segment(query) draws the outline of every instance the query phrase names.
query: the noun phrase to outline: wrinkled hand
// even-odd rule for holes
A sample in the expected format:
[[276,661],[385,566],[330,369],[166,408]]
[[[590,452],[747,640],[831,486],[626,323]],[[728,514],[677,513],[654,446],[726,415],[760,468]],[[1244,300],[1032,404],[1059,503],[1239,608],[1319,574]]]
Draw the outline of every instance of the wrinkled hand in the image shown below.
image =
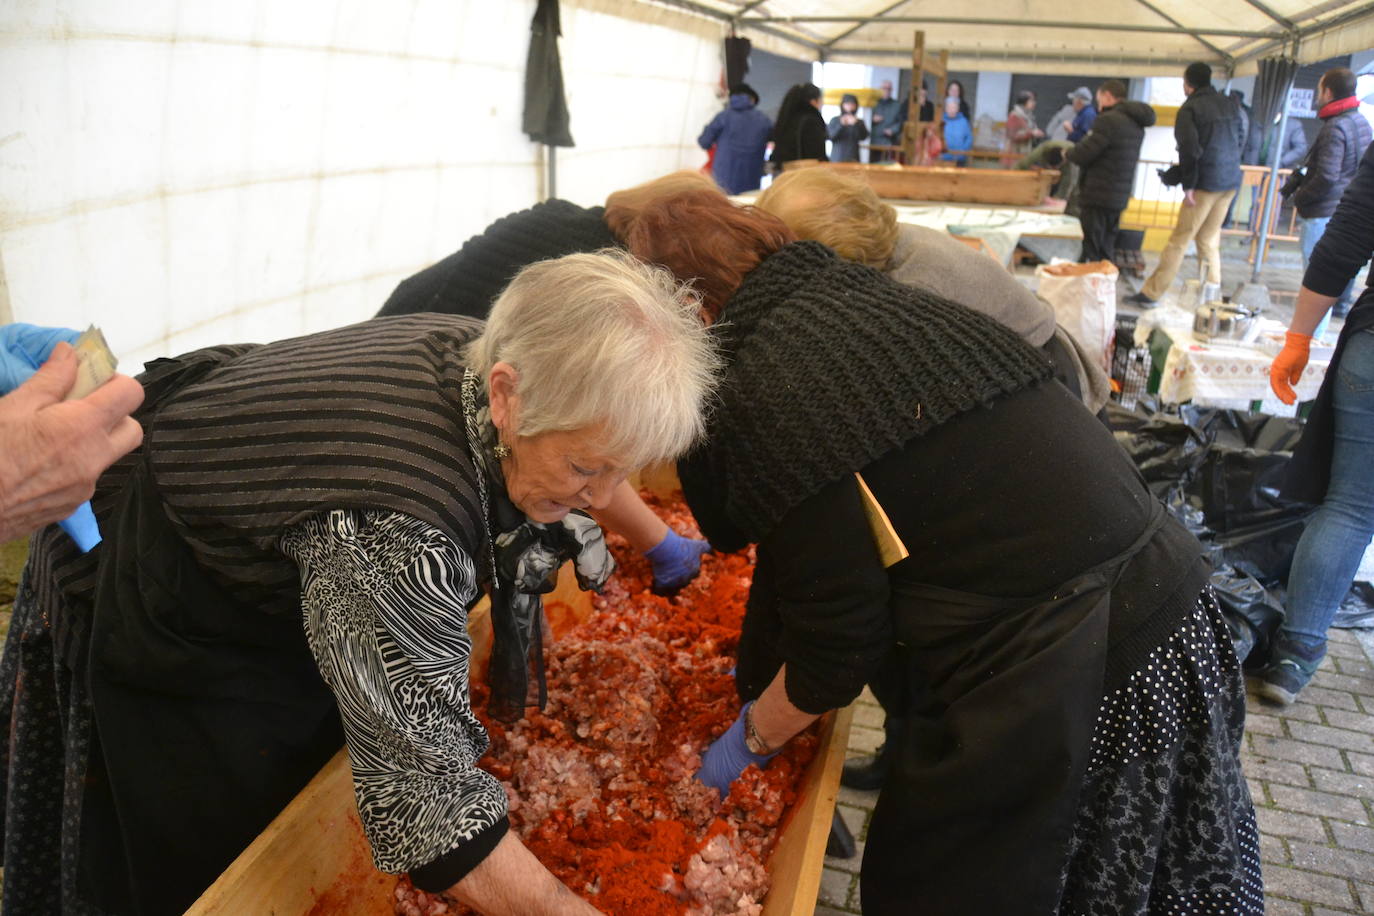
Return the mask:
[[[139,445],[142,439],[141,426],[128,415],[143,401],[143,386],[129,377],[117,375],[85,398],[66,402],[62,400],[76,380],[78,360],[75,351],[63,342],[54,348],[52,357],[26,382],[0,399],[0,541],[6,541],[72,515],[93,493],[98,476],[117,459]],[[100,539],[89,509],[65,528],[84,550]]]
[[682,537],[670,528],[659,544],[644,553],[645,557],[650,560],[653,572],[653,584],[652,591],[656,594],[672,594],[687,584],[699,574],[702,556],[711,550],[708,542]]
[[727,731],[714,741],[703,756],[702,766],[697,775],[698,781],[719,791],[722,801],[729,795],[731,785],[750,764],[761,767],[776,754],[758,755],[749,751],[745,743],[745,716],[752,703],[745,704],[736,720]]
[[63,328],[50,328],[20,323],[14,323],[0,327],[0,395],[9,393],[29,379],[50,356],[57,343],[64,342],[74,345],[81,335],[79,331]]
[[1271,388],[1281,401],[1290,405],[1295,403],[1297,397],[1292,387],[1299,382],[1308,363],[1312,336],[1289,331],[1285,334],[1285,343],[1283,348],[1275,358],[1270,368],[1270,378]]

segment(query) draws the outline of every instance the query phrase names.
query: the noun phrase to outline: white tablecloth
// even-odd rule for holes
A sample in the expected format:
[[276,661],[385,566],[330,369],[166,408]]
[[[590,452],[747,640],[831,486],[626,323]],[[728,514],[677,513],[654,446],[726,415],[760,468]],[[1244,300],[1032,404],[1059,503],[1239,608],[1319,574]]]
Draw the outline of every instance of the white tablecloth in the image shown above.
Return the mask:
[[[1281,416],[1294,416],[1297,405],[1286,405],[1273,394],[1269,382],[1269,369],[1274,356],[1252,344],[1234,343],[1202,343],[1194,338],[1191,330],[1165,324],[1154,326],[1153,335],[1166,335],[1170,345],[1160,375],[1158,395],[1166,403],[1192,402],[1199,405],[1248,410],[1254,402],[1259,400],[1262,413]],[[1299,402],[1315,399],[1325,375],[1330,360],[1313,357],[1295,389]],[[1156,336],[1151,342],[1151,352],[1157,352],[1159,340]]]

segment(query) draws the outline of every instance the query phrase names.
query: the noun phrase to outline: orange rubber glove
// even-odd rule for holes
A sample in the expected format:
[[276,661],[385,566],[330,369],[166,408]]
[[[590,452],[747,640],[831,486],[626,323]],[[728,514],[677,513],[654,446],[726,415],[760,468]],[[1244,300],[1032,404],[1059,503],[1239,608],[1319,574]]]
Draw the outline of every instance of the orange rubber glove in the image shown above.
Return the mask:
[[1296,402],[1296,394],[1291,386],[1298,383],[1308,363],[1312,336],[1289,331],[1286,334],[1284,347],[1271,364],[1270,375],[1271,388],[1281,401],[1290,405]]

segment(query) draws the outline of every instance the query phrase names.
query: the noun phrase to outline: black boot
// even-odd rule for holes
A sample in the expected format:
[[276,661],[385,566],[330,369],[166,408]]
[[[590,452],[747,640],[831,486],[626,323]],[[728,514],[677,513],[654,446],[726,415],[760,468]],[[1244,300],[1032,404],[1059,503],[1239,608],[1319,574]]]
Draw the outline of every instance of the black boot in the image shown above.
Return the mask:
[[885,735],[885,742],[872,757],[858,759],[846,762],[842,770],[841,784],[848,788],[863,791],[873,791],[881,787],[891,766],[901,739],[902,720],[896,717],[888,716],[884,723]]
[[830,833],[827,841],[826,856],[842,859],[850,859],[856,855],[857,849],[853,835],[842,818],[837,808],[833,814]]

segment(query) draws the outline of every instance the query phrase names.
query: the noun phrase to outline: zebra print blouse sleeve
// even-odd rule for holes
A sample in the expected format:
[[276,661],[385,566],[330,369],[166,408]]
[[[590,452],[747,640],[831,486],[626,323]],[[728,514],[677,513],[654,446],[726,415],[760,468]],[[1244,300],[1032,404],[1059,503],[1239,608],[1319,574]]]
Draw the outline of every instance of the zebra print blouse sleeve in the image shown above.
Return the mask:
[[475,765],[488,746],[488,736],[470,707],[468,672],[471,643],[466,630],[466,612],[478,593],[473,561],[438,529],[407,515],[382,511],[332,510],[312,517],[286,532],[280,548],[299,565],[305,631],[319,670],[336,697],[348,744],[358,808],[377,868],[389,872],[412,871],[444,862],[444,880],[453,883],[484,858],[506,830],[507,798],[499,781]]

